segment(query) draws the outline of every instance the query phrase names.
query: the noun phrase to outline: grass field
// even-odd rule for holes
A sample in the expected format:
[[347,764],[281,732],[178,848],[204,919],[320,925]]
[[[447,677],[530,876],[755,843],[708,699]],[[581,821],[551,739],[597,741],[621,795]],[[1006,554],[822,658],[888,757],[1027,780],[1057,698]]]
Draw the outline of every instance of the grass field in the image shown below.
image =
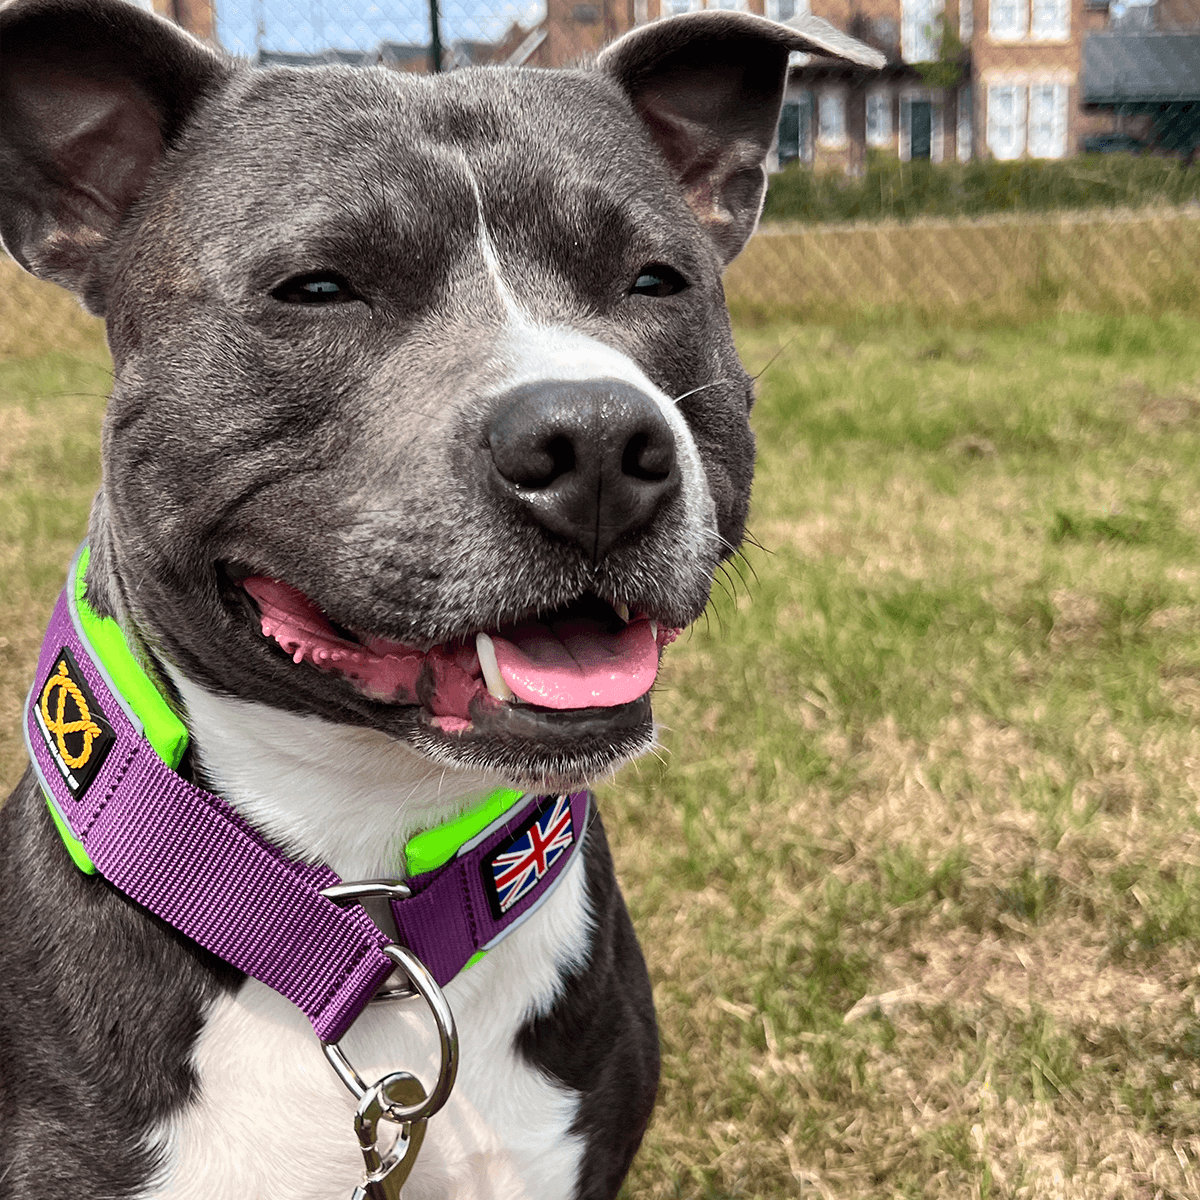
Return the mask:
[[1151,315],[1182,311],[1200,319],[1200,203],[1153,211],[1064,212],[1037,216],[1004,215],[877,224],[806,225],[792,222],[768,222],[726,273],[726,287],[740,313],[754,318],[843,324],[871,311],[877,318],[989,326],[998,321],[1027,322],[1073,312],[1119,315]]
[[[771,1197],[1140,1198],[1200,1197],[1200,320],[1168,311],[1152,316],[1073,313],[998,326],[845,317],[836,324],[740,324],[740,347],[759,384],[760,472],[751,529],[759,544],[721,582],[707,619],[671,649],[657,700],[664,752],[627,770],[601,793],[622,880],[652,968],[662,1028],[665,1071],[658,1112],[625,1193],[632,1199]],[[48,352],[45,318],[0,366],[0,777],[11,784],[22,766],[16,719],[45,617],[86,515],[107,364],[92,332],[72,326],[69,352]]]

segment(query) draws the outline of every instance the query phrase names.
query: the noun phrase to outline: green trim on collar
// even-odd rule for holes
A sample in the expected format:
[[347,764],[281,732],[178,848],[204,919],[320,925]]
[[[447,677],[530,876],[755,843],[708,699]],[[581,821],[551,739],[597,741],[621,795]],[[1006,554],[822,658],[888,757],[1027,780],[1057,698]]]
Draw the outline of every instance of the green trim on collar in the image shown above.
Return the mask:
[[76,559],[68,585],[68,594],[77,626],[92,650],[94,659],[107,675],[115,692],[138,719],[148,741],[167,766],[176,769],[181,761],[189,741],[187,728],[167,703],[153,682],[131,652],[123,632],[115,620],[97,615],[85,599],[85,574],[90,551],[86,544]]
[[405,844],[404,854],[408,875],[418,875],[441,866],[452,858],[463,845],[514,806],[524,793],[518,790],[498,789],[479,805],[455,819],[417,835]]
[[49,794],[42,792],[55,826],[67,849],[70,856],[78,868],[86,874],[97,874],[97,868],[91,860],[81,842],[74,836],[50,799]]
[[[188,730],[172,710],[130,650],[120,627],[114,619],[99,616],[87,602],[85,576],[90,550],[86,542],[80,548],[70,569],[66,590],[71,619],[97,668],[105,675],[114,693],[143,732],[155,751],[170,768],[177,768],[188,745]],[[86,874],[96,874],[97,870],[84,846],[73,834],[47,794],[46,799],[55,826],[76,866]]]

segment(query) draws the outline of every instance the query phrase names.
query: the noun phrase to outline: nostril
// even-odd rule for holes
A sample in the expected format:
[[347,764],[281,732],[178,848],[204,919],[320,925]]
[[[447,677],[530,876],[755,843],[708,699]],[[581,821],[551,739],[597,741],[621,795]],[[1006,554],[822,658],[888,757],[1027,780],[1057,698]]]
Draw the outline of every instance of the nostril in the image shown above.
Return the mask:
[[533,439],[508,439],[494,436],[489,440],[494,463],[503,476],[518,487],[529,489],[543,489],[552,486],[558,479],[574,470],[576,465],[575,448],[569,436],[559,435]]
[[495,468],[504,479],[520,488],[531,489],[546,488],[576,468],[576,450],[570,429],[535,405],[523,400],[501,413],[488,431],[487,443]]
[[645,431],[638,431],[631,436],[625,447],[621,461],[622,474],[632,479],[650,483],[658,483],[667,479],[674,467],[675,460],[673,440],[655,437]]

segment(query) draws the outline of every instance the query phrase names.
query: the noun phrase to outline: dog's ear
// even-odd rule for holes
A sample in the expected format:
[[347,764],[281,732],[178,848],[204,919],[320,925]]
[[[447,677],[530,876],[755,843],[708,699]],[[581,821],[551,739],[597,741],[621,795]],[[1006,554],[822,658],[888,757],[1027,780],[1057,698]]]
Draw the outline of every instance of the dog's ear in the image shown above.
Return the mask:
[[126,0],[18,0],[0,10],[0,235],[10,254],[30,272],[74,291],[90,311],[101,316],[105,306],[107,258],[112,239],[193,108],[229,71],[222,60],[198,41]]
[[709,234],[726,264],[739,252],[755,228],[765,194],[766,178],[764,162],[778,123],[790,52],[803,50],[880,67],[884,58],[826,23],[809,18],[808,26],[795,28],[742,12],[702,12],[665,19],[633,30],[600,54],[596,64],[622,86],[684,189],[689,204]]

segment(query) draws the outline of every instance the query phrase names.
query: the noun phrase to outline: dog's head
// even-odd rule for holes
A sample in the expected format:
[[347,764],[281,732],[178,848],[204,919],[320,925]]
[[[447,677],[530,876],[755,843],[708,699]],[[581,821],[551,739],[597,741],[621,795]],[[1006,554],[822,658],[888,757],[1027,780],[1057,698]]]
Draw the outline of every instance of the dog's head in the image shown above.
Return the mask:
[[8,249],[28,270],[69,288],[107,321],[116,374],[103,445],[104,485],[93,512],[88,590],[98,609],[121,617],[153,655],[209,689],[379,729],[449,764],[487,766],[525,784],[576,782],[647,748],[652,736],[649,694],[663,644],[704,610],[715,569],[741,542],[752,476],[751,387],[732,346],[719,277],[754,229],[765,187],[763,163],[777,120],[789,51],[812,45],[789,29],[746,14],[693,15],[631,32],[586,70],[481,70],[428,78],[346,68],[259,71],[231,63],[124,0],[21,0],[5,9],[0,228]]

